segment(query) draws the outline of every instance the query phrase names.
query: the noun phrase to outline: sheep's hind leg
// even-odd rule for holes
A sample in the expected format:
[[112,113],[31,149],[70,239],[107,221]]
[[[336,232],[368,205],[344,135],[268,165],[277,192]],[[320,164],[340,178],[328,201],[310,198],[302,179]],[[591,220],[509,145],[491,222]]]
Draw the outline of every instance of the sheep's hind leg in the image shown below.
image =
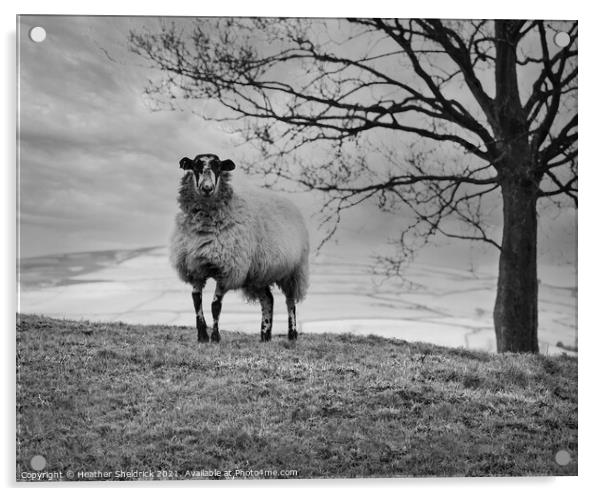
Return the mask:
[[209,336],[207,332],[207,325],[204,316],[202,306],[202,291],[204,284],[203,285],[195,286],[192,292],[192,296],[196,318],[197,338],[199,342],[209,342]]
[[211,341],[216,343],[220,341],[221,337],[219,331],[219,318],[221,313],[223,296],[225,295],[226,291],[221,288],[219,283],[217,283],[215,291],[213,301],[211,307],[212,311],[213,323],[213,331],[211,335]]
[[288,314],[288,340],[296,340],[298,335],[297,331],[296,320],[296,312],[295,303],[294,299],[286,297],[286,302]]
[[273,296],[269,288],[267,286],[259,296],[262,310],[261,335],[261,341],[271,341],[271,336],[273,317]]

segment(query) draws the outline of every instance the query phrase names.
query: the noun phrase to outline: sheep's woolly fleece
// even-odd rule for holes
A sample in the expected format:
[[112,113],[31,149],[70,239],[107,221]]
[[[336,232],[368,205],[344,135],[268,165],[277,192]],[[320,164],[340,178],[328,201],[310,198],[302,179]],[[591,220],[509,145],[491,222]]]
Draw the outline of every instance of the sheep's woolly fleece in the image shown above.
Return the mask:
[[170,259],[180,278],[185,282],[202,287],[207,278],[218,279],[224,290],[242,289],[247,299],[257,300],[260,290],[276,283],[287,296],[299,302],[305,296],[308,285],[308,260],[309,248],[308,233],[301,214],[295,205],[287,199],[268,191],[250,187],[238,188],[234,191],[230,182],[230,174],[224,171],[220,176],[218,190],[214,197],[207,199],[201,198],[195,190],[192,172],[188,172],[182,177],[179,197],[180,211],[176,217],[176,225],[171,241]]

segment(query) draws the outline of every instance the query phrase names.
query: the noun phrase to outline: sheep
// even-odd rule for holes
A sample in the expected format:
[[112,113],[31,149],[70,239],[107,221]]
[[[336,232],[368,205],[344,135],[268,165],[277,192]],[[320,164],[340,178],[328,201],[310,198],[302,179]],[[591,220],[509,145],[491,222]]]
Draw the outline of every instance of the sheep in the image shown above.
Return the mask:
[[216,154],[200,154],[192,160],[187,157],[180,159],[180,168],[186,171],[181,180],[178,199],[180,209],[176,216],[170,247],[170,261],[182,281],[192,285],[192,297],[196,320],[198,342],[209,342],[209,337],[202,307],[202,291],[208,278],[216,280],[216,288],[211,307],[213,322],[211,342],[220,342],[219,321],[223,298],[227,291],[241,289],[248,300],[260,302],[262,313],[260,337],[262,342],[271,340],[274,298],[269,288],[275,283],[285,295],[288,315],[288,340],[297,340],[296,311],[295,305],[305,297],[308,286],[309,235],[301,213],[292,202],[265,189],[234,191],[231,181],[231,171],[236,168],[232,160],[220,160]]

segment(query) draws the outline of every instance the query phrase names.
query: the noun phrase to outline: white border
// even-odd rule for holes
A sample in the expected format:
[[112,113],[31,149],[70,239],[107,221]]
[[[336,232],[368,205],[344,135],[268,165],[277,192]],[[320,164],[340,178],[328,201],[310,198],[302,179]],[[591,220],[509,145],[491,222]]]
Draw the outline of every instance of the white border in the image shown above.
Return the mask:
[[51,2],[24,0],[14,3],[19,14],[69,14],[92,15],[197,15],[222,16],[226,15],[247,16],[287,16],[342,17],[360,16],[371,17],[404,17],[481,18],[526,18],[573,19],[588,9],[578,3],[554,0],[531,0],[527,2],[519,0],[506,0],[497,3],[491,2],[431,0],[427,2],[402,2],[382,0],[347,0],[343,2],[325,2],[321,0],[305,0],[301,2],[286,2],[271,0],[256,0],[249,2],[242,0],[227,0],[220,2],[195,3],[182,0],[175,0],[168,2],[131,2],[115,0],[109,0],[101,2],[85,3],[72,0],[55,0]]
[[[173,0],[166,2],[131,2],[108,0],[93,3],[74,1],[24,1],[2,2],[0,19],[3,25],[4,57],[4,75],[1,79],[5,113],[1,120],[4,160],[2,183],[3,195],[2,229],[4,254],[1,265],[2,295],[1,299],[4,318],[4,390],[8,393],[4,400],[0,461],[3,486],[14,486],[14,395],[15,391],[14,354],[15,270],[15,123],[16,104],[15,77],[15,14],[145,15],[250,15],[334,17],[349,16],[394,17],[513,18],[580,19],[580,103],[580,149],[581,167],[579,225],[579,341],[580,347],[579,366],[579,477],[528,479],[483,479],[475,480],[451,479],[331,481],[319,480],[269,483],[261,481],[195,484],[194,492],[217,489],[255,494],[278,492],[294,493],[340,488],[346,492],[364,492],[376,485],[379,492],[399,494],[403,491],[431,494],[499,494],[527,490],[531,493],[560,494],[585,490],[590,483],[595,485],[600,448],[600,437],[598,400],[602,344],[600,336],[598,293],[600,284],[599,237],[599,189],[602,182],[597,132],[600,127],[600,32],[599,21],[594,2],[504,0],[500,2],[443,1],[413,2],[372,0],[368,2],[355,0],[337,3],[320,0],[306,0],[299,2],[251,1],[196,2]],[[166,484],[107,484],[103,485],[118,491],[135,489],[147,492],[165,492]],[[96,485],[82,484],[75,489],[96,492],[105,490]],[[66,488],[46,484],[45,491],[62,491]],[[185,483],[169,486],[182,490],[192,485]],[[18,489],[29,491],[43,486],[37,485],[23,489],[22,483]]]

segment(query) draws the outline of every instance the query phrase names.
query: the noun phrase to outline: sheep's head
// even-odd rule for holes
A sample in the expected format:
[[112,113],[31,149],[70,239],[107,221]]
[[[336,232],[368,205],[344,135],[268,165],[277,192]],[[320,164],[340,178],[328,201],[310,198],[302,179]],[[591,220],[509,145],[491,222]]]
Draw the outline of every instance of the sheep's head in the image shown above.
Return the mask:
[[231,172],[235,167],[234,161],[228,160],[221,161],[215,154],[201,154],[196,156],[193,160],[187,157],[182,158],[179,163],[181,168],[192,172],[191,179],[198,194],[207,198],[213,196],[219,188],[220,179],[223,172]]

